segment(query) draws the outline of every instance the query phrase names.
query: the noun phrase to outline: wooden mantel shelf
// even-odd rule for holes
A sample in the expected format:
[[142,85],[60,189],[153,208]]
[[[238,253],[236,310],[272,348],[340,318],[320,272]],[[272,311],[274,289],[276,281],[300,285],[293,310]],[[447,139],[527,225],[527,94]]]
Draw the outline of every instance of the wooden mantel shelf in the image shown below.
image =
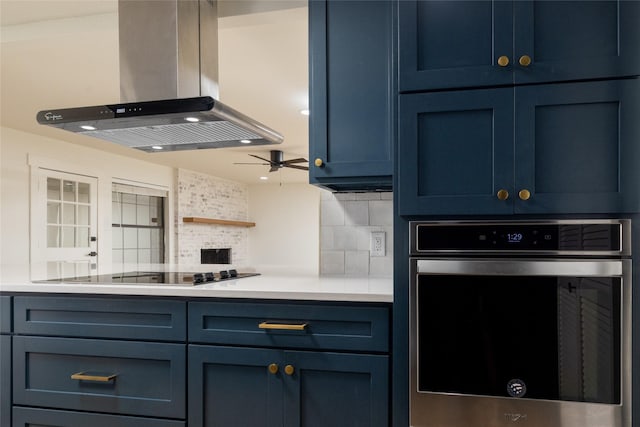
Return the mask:
[[210,224],[225,225],[243,227],[255,227],[256,224],[254,222],[250,222],[230,220],[216,219],[212,218],[192,217],[183,217],[183,223],[193,223]]

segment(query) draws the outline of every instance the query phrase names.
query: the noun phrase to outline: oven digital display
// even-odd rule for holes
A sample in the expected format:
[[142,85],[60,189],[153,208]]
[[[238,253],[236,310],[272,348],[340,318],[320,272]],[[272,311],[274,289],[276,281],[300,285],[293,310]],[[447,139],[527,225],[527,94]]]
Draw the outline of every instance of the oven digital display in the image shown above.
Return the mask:
[[524,234],[515,232],[513,233],[508,233],[506,234],[507,238],[507,241],[510,243],[519,243],[523,241],[523,235]]
[[600,224],[441,224],[430,225],[422,224],[417,226],[417,250],[421,252],[426,251],[462,251],[466,250],[481,251],[500,251],[504,250],[533,251],[584,251],[588,252],[601,251],[621,251],[620,224]]

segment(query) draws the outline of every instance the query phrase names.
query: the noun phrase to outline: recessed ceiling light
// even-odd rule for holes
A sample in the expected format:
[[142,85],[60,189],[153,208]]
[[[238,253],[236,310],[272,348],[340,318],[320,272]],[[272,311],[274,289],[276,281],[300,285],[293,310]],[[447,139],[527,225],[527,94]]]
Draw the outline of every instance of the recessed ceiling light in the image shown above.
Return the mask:
[[250,144],[252,141],[247,139],[243,139],[239,141],[241,142],[240,143],[246,144]]
[[310,114],[310,110],[308,109],[302,109],[304,110],[300,110],[300,114],[307,116],[311,115]]
[[265,181],[269,179],[267,176],[262,176],[258,179],[262,180],[266,180]]
[[189,122],[199,122],[200,120],[199,118],[193,117],[186,117],[185,120]]
[[161,150],[164,148],[161,146],[152,146],[151,148],[154,150]]
[[96,130],[97,128],[93,126],[87,125],[81,125],[80,127],[85,130],[92,131],[92,130]]

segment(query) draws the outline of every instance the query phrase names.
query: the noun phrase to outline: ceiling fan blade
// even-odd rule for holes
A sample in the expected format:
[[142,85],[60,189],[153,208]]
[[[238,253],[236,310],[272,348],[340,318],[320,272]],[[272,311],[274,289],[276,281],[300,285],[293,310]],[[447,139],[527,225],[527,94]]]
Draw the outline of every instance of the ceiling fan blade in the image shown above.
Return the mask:
[[295,165],[286,165],[286,164],[282,166],[285,167],[297,169],[304,170],[308,171],[309,169],[308,167]]
[[293,163],[304,163],[308,162],[308,160],[303,158],[297,158],[295,159],[286,160],[282,163],[288,164]]
[[250,154],[248,155],[253,157],[264,161],[268,163],[266,164],[271,164],[273,163],[269,160],[258,156],[256,155]]
[[269,172],[274,172],[279,170],[280,168],[280,166],[274,165],[273,164],[269,170]]
[[241,165],[269,165],[269,163],[247,163],[239,162],[235,162],[232,164]]

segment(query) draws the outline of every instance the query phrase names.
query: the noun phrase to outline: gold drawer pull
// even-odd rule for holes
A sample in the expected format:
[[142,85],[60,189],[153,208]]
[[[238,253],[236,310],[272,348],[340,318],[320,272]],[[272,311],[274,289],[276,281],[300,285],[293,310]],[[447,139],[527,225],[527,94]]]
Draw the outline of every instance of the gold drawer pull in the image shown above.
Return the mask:
[[307,323],[297,324],[285,324],[277,323],[263,322],[259,324],[259,328],[262,329],[288,330],[303,331],[307,327]]
[[116,379],[117,374],[107,375],[101,375],[84,372],[80,372],[71,375],[71,379],[76,380],[82,381],[105,382],[110,382]]
[[285,372],[288,376],[292,376],[295,372],[295,368],[291,365],[286,365],[284,370]]

